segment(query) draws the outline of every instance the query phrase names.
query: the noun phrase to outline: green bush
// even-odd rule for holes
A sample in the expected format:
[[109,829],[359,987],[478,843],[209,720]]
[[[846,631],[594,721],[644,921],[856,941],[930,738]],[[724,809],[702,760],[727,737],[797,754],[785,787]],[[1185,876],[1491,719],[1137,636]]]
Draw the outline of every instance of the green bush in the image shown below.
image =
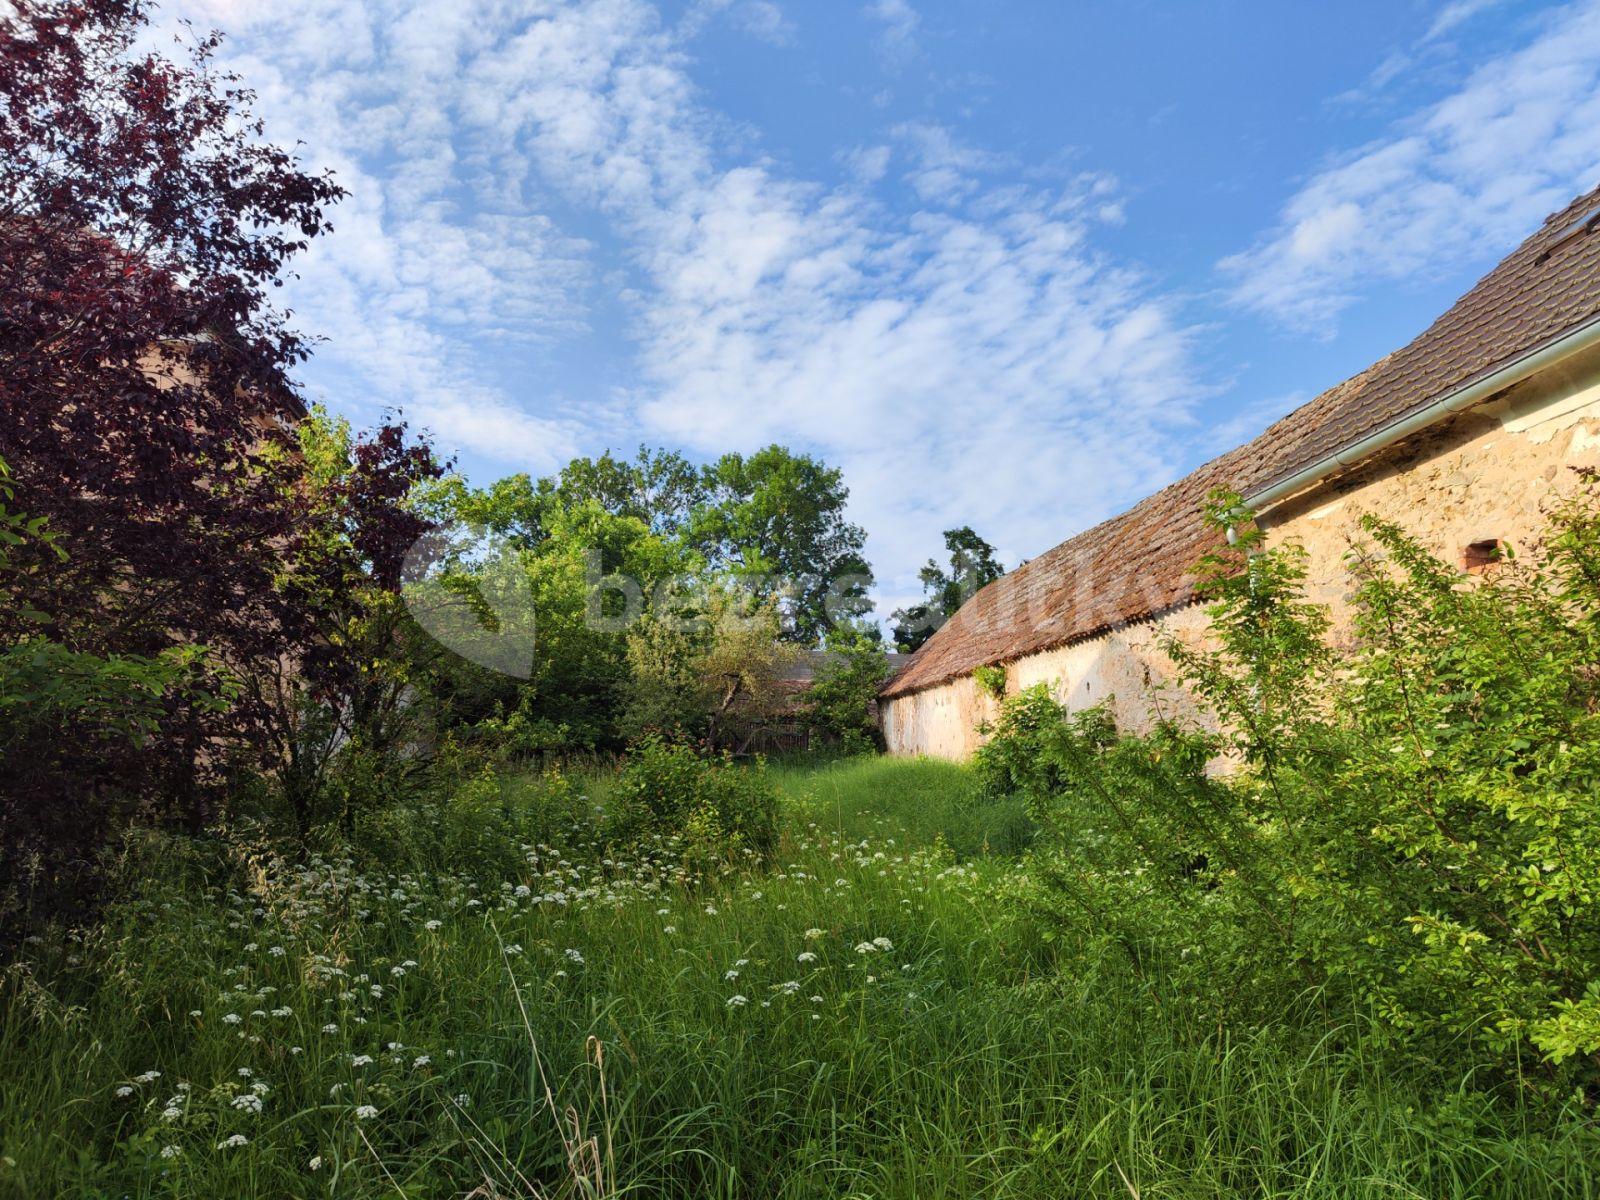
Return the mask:
[[[1104,713],[1068,715],[1038,690],[1009,700],[978,763],[988,788],[1025,796],[1049,838],[1028,893],[1041,912],[1121,946],[1139,962],[1169,962],[1178,991],[1227,1015],[1262,1018],[1304,990],[1366,1006],[1391,1044],[1432,1060],[1472,1047],[1510,1073],[1541,1059],[1552,1083],[1600,1083],[1600,672],[1600,505],[1589,488],[1551,513],[1548,535],[1534,553],[1472,580],[1439,560],[1390,522],[1365,520],[1366,544],[1354,550],[1356,652],[1340,659],[1326,646],[1327,615],[1303,599],[1303,554],[1291,545],[1267,550],[1233,497],[1213,497],[1212,518],[1244,533],[1200,567],[1217,648],[1169,647],[1184,682],[1211,710],[1208,727],[1160,726],[1144,737],[1114,737]],[[1219,777],[1206,769],[1220,755],[1237,768]]]
[[1004,699],[1008,673],[1003,665],[980,665],[973,672],[974,679],[980,690],[995,699]]
[[469,864],[476,875],[503,878],[515,877],[523,867],[528,846],[564,846],[593,834],[593,807],[568,776],[555,770],[521,775],[507,775],[485,766],[426,796],[403,803],[361,809],[349,837],[330,827],[320,831],[326,837],[312,846],[331,858],[349,857],[356,866],[370,870],[443,870]]
[[836,737],[840,748],[847,755],[870,754],[882,750],[882,733],[877,720],[875,706],[878,694],[892,673],[882,644],[855,630],[842,628],[829,637],[829,647],[836,655],[821,666],[805,695],[806,712],[813,727]]
[[754,766],[735,766],[729,758],[704,757],[689,747],[649,737],[631,751],[611,791],[603,827],[608,839],[619,844],[637,843],[648,837],[681,837],[685,842],[685,857],[704,867],[750,857],[766,861],[776,848],[778,832],[778,794],[759,759]]

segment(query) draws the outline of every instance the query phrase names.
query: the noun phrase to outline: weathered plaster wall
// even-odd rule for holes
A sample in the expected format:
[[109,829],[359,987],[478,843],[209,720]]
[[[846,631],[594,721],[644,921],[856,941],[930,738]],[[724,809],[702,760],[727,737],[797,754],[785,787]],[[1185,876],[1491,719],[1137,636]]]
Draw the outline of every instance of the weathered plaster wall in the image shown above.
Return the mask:
[[[1057,698],[1074,710],[1109,703],[1120,725],[1134,729],[1147,724],[1154,706],[1174,715],[1193,711],[1189,698],[1170,686],[1173,667],[1160,646],[1169,636],[1192,643],[1204,636],[1205,618],[1200,606],[1191,606],[1107,634],[1006,663],[1006,691],[1009,695],[1043,681]],[[976,727],[996,714],[999,705],[968,677],[892,700],[883,707],[885,739],[892,753],[960,759],[967,757],[982,743]]]
[[895,698],[881,706],[885,742],[891,754],[922,755],[958,760],[969,756],[979,743],[977,725],[995,715],[997,705],[969,675],[942,685]]
[[[1493,538],[1528,553],[1542,529],[1548,504],[1575,484],[1574,467],[1600,467],[1600,351],[1560,364],[1364,466],[1278,506],[1262,518],[1269,544],[1295,539],[1309,551],[1309,596],[1332,607],[1337,625],[1353,585],[1344,562],[1361,515],[1371,512],[1402,524],[1436,553],[1454,563],[1467,544]],[[1114,632],[1006,663],[1008,693],[1042,682],[1073,710],[1109,702],[1120,724],[1131,729],[1146,725],[1152,712],[1193,713],[1193,704],[1171,685],[1172,667],[1159,645],[1170,635],[1192,643],[1206,636],[1203,609],[1189,606]],[[964,759],[981,743],[976,726],[994,715],[996,705],[969,677],[887,702],[882,717],[890,752]]]
[[1294,539],[1307,549],[1310,598],[1331,605],[1338,620],[1353,585],[1344,560],[1354,540],[1360,540],[1359,518],[1368,512],[1397,522],[1446,560],[1457,564],[1466,545],[1495,538],[1525,555],[1543,532],[1548,505],[1576,484],[1575,467],[1600,467],[1600,355],[1590,354],[1542,374],[1367,465],[1277,507],[1262,518],[1270,543]]

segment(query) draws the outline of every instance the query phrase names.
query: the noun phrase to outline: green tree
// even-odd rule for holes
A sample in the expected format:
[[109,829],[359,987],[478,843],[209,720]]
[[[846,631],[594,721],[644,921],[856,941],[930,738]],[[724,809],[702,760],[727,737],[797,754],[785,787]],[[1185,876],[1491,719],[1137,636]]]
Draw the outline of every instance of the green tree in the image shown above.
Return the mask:
[[[535,481],[521,474],[477,490],[456,477],[430,488],[421,506],[435,521],[467,530],[432,569],[490,624],[506,621],[529,623],[529,658],[521,678],[496,671],[497,664],[450,655],[440,662],[435,687],[455,723],[519,755],[619,745],[619,720],[630,701],[629,630],[661,606],[678,604],[678,587],[702,579],[706,563],[684,540],[663,531],[672,520],[651,519],[646,500],[625,500],[613,457],[597,460],[577,460],[559,476]],[[518,611],[497,611],[495,596],[510,596]]]
[[894,643],[904,652],[916,652],[975,592],[1006,573],[995,557],[994,548],[967,526],[944,531],[943,537],[948,556],[949,570],[931,558],[919,573],[926,597],[922,603],[897,610],[892,614]]
[[[404,424],[393,421],[358,436],[344,418],[334,418],[318,406],[298,424],[293,471],[282,471],[287,500],[300,506],[298,543],[274,584],[281,603],[299,613],[312,629],[307,650],[264,659],[240,674],[240,694],[260,714],[268,766],[303,833],[317,817],[335,757],[365,760],[373,777],[371,795],[398,796],[406,779],[418,773],[425,761],[412,751],[432,732],[425,727],[432,710],[422,699],[418,654],[433,647],[419,636],[400,596],[402,566],[408,552],[429,527],[410,502],[415,489],[443,472],[427,442],[410,439]],[[341,796],[345,824],[353,817],[352,794]],[[285,452],[270,446],[262,452],[274,460]]]
[[707,496],[688,524],[687,535],[713,568],[738,579],[762,599],[778,598],[783,612],[787,639],[814,646],[834,625],[870,612],[871,569],[864,558],[865,531],[844,517],[848,493],[839,470],[775,444],[751,455],[727,454],[703,470]]
[[701,471],[677,452],[641,446],[633,460],[623,460],[608,451],[596,458],[573,458],[555,479],[544,484],[565,506],[592,499],[612,515],[639,518],[656,534],[672,537],[684,529],[705,501],[708,484]]
[[777,715],[785,699],[780,682],[799,651],[783,639],[776,604],[752,601],[747,595],[712,588],[683,611],[654,611],[628,630],[629,700],[622,724],[631,740],[653,733],[681,739],[690,738],[742,752],[752,734]]

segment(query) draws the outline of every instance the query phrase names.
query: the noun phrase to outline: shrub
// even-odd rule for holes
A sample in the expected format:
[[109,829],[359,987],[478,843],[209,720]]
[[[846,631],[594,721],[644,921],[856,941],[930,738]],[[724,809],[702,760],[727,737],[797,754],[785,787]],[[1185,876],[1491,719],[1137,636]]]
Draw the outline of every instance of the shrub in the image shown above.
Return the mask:
[[636,842],[650,836],[682,837],[686,843],[686,856],[704,866],[751,855],[766,861],[775,850],[778,830],[776,789],[767,777],[763,762],[749,767],[735,766],[728,757],[703,757],[687,746],[649,737],[630,752],[612,792],[605,827],[609,840],[621,843]]
[[[1473,580],[1432,556],[1394,524],[1368,518],[1350,560],[1357,578],[1354,655],[1340,661],[1327,649],[1327,614],[1303,600],[1303,554],[1291,545],[1267,550],[1233,497],[1213,497],[1213,520],[1244,531],[1237,546],[1214,553],[1200,567],[1217,648],[1168,647],[1185,684],[1207,704],[1220,732],[1163,725],[1144,737],[1114,737],[1102,713],[1068,715],[1037,690],[1008,701],[978,767],[990,788],[1026,795],[1052,846],[1040,859],[1036,896],[1056,919],[1125,947],[1135,958],[1170,957],[1184,990],[1220,1011],[1269,1013],[1293,991],[1314,987],[1370,1007],[1391,1043],[1436,1059],[1470,1043],[1509,1072],[1542,1054],[1552,1080],[1600,1083],[1600,804],[1600,674],[1594,670],[1600,615],[1600,509],[1592,487],[1555,509],[1538,551]],[[1217,779],[1205,767],[1222,754],[1239,768]]]
[[805,697],[808,718],[815,727],[838,738],[841,748],[848,754],[871,753],[882,749],[882,733],[876,718],[875,699],[890,674],[887,656],[881,644],[853,630],[840,630],[830,640],[830,647],[837,655],[821,666]]
[[978,666],[973,673],[974,680],[981,691],[994,699],[1002,699],[1005,694],[1007,679],[1006,669],[1003,665],[994,664]]
[[0,806],[0,946],[52,916],[82,919],[96,902],[104,882],[100,859],[128,824],[148,816],[142,801],[151,793],[164,794],[172,811],[195,814],[193,779],[150,750],[150,743],[165,731],[175,709],[224,707],[228,699],[227,680],[217,676],[206,653],[199,647],[173,648],[151,657],[128,655],[100,656],[76,652],[38,636],[0,650],[0,764],[4,769]]
[[331,859],[348,854],[362,870],[399,871],[471,870],[477,878],[502,880],[518,876],[526,867],[527,846],[564,846],[593,833],[593,807],[576,791],[570,777],[556,770],[512,776],[481,764],[452,781],[437,780],[429,794],[405,803],[366,807],[357,811],[352,834],[347,837],[334,828],[323,829],[328,841],[321,847]]

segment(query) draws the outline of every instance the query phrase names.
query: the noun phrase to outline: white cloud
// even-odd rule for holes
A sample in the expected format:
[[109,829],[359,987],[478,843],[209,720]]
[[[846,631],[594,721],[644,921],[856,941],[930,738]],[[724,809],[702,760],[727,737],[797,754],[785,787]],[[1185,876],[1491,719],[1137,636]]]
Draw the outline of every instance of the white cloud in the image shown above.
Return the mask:
[[1340,312],[1372,284],[1442,274],[1502,253],[1573,196],[1600,181],[1600,3],[1588,0],[1553,13],[1530,42],[1478,67],[1459,89],[1378,140],[1318,171],[1284,206],[1277,227],[1250,249],[1221,262],[1235,302],[1300,330],[1329,335]]
[[693,0],[679,27],[679,33],[691,37],[697,34],[715,17],[723,14],[732,26],[749,35],[775,46],[787,46],[794,40],[795,26],[775,0]]
[[[817,448],[847,471],[857,516],[874,534],[873,554],[890,579],[908,577],[946,526],[970,522],[1022,553],[1037,553],[1085,521],[1137,496],[1172,469],[1171,433],[1195,397],[1184,328],[1137,274],[1106,263],[1093,249],[1091,232],[1116,207],[1107,179],[1086,176],[1056,190],[986,180],[1003,160],[961,145],[942,128],[916,125],[900,132],[918,161],[914,181],[941,200],[941,210],[895,214],[856,183],[836,190],[785,175],[764,160],[725,162],[679,50],[640,3],[615,0],[556,13],[474,64],[469,85],[485,128],[511,129],[501,156],[528,155],[528,170],[610,215],[629,243],[643,280],[637,316],[641,377],[634,397],[642,424],[667,440],[707,452],[776,440]],[[887,158],[874,151],[864,176],[883,170]],[[942,188],[925,178],[938,169],[953,173]]]
[[872,0],[863,10],[866,15],[882,25],[876,44],[884,64],[892,69],[903,67],[918,55],[920,49],[918,38],[920,15],[907,0]]
[[1429,42],[1442,38],[1480,13],[1501,2],[1501,0],[1452,0],[1439,9],[1424,36],[1424,41]]
[[[295,304],[332,341],[322,352],[383,395],[411,395],[414,411],[461,445],[510,462],[552,457],[649,436],[707,454],[779,441],[818,452],[845,470],[854,516],[872,532],[869,551],[890,590],[907,588],[944,528],[970,522],[1011,560],[1036,553],[1169,478],[1183,454],[1173,441],[1198,397],[1183,321],[1137,272],[1109,261],[1095,249],[1096,229],[1121,215],[1114,181],[1089,173],[1046,187],[931,123],[896,131],[928,208],[895,209],[873,191],[892,161],[885,145],[847,155],[854,177],[837,187],[798,177],[738,147],[692,80],[686,28],[669,28],[645,0],[487,0],[471,12],[353,0],[283,0],[253,11],[236,59],[269,105],[275,128],[293,130],[356,194],[308,264]],[[584,328],[602,257],[623,262],[634,366],[620,411],[611,394],[573,397],[604,408],[600,429],[579,427],[567,414],[525,410],[482,365],[501,346],[556,341]],[[880,17],[912,36],[915,12],[880,2]]]
[[921,199],[931,203],[952,203],[977,191],[980,186],[976,174],[998,170],[1007,164],[1003,157],[963,143],[948,128],[929,122],[916,122],[901,124],[892,132],[909,146],[915,165],[906,178]]
[[886,175],[893,151],[886,144],[867,147],[859,147],[836,156],[855,181],[864,185],[875,184]]
[[245,5],[229,0],[190,0],[164,15],[223,25],[229,34],[224,62],[258,92],[258,106],[274,136],[298,139],[308,166],[332,169],[350,195],[332,211],[334,232],[313,242],[288,290],[297,324],[320,336],[315,376],[337,381],[343,392],[326,398],[368,417],[385,407],[402,406],[411,420],[432,429],[448,449],[473,451],[523,468],[548,469],[576,453],[581,430],[572,419],[524,411],[484,366],[484,346],[549,344],[585,328],[590,246],[526,205],[516,189],[502,189],[480,147],[458,137],[459,71],[494,37],[480,13],[412,1],[372,7],[362,3],[291,0]]
[[1439,7],[1425,32],[1407,47],[1390,49],[1361,84],[1334,97],[1332,103],[1365,106],[1380,101],[1384,92],[1396,81],[1426,69],[1441,71],[1458,49],[1450,35],[1482,13],[1500,4],[1504,0],[1450,0]]

